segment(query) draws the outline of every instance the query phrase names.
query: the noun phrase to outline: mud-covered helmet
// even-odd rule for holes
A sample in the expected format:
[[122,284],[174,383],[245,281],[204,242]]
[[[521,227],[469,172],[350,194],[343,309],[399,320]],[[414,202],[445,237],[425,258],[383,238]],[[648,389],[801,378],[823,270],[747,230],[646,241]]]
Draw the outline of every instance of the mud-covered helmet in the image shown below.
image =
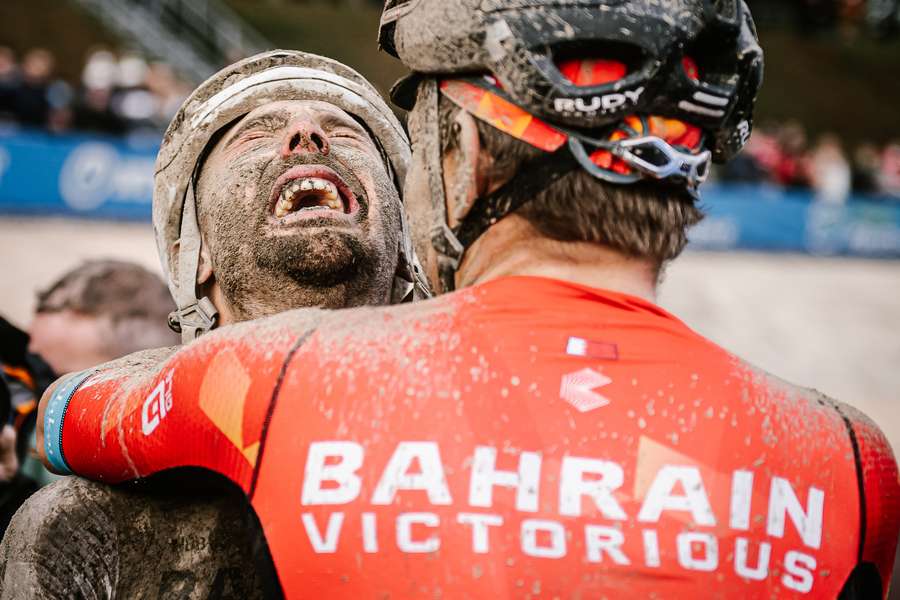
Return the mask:
[[[400,123],[375,88],[357,72],[334,60],[298,51],[275,50],[244,59],[216,73],[196,89],[185,101],[166,131],[156,163],[153,200],[153,224],[163,270],[178,308],[170,317],[170,325],[181,332],[185,343],[215,326],[216,311],[208,298],[197,299],[196,276],[200,250],[200,236],[194,195],[198,164],[217,132],[258,107],[278,100],[319,100],[335,105],[358,119],[370,132],[383,157],[387,169],[400,190],[410,159],[409,141]],[[400,207],[402,229],[398,251],[399,259],[392,292],[393,301],[428,296],[428,290],[412,246],[404,210]]]
[[[591,130],[613,125],[629,114],[642,113],[680,119],[707,132],[707,145],[716,161],[727,161],[743,147],[751,132],[753,107],[762,81],[763,57],[750,11],[744,0],[388,0],[382,17],[379,39],[382,48],[395,56],[416,73],[441,75],[491,73],[513,102],[530,113],[556,125]],[[627,70],[620,78],[604,78],[586,85],[572,80],[561,67],[572,60],[595,59],[619,61]],[[397,100],[410,102],[409,85],[398,88]]]
[[[395,102],[406,109],[421,101],[433,115],[440,94],[477,118],[547,154],[522,167],[504,186],[478,201],[460,225],[452,229],[446,224],[443,188],[436,180],[429,182],[437,220],[431,231],[444,289],[453,289],[452,276],[467,248],[494,222],[512,212],[557,179],[580,167],[595,177],[619,185],[649,179],[680,187],[696,198],[699,184],[708,177],[710,161],[725,162],[742,149],[751,134],[753,109],[762,80],[763,55],[746,1],[740,0],[387,0],[381,21],[379,45],[414,71],[391,91]],[[426,139],[429,178],[442,177],[438,153]],[[436,123],[425,123],[434,138],[441,136]]]

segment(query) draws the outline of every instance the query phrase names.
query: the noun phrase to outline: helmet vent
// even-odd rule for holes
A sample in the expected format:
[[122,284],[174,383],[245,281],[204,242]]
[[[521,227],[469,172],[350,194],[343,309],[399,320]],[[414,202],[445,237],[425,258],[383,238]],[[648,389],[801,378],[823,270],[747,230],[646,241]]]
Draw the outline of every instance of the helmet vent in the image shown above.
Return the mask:
[[[646,59],[643,51],[640,47],[629,44],[612,42],[600,44],[577,42],[561,43],[553,48],[553,62],[566,78],[576,84],[586,86],[610,83],[619,79],[642,68]],[[586,64],[609,65],[610,69],[606,80],[601,80],[580,84],[569,75],[573,64]],[[597,76],[604,79],[604,75],[598,71]]]

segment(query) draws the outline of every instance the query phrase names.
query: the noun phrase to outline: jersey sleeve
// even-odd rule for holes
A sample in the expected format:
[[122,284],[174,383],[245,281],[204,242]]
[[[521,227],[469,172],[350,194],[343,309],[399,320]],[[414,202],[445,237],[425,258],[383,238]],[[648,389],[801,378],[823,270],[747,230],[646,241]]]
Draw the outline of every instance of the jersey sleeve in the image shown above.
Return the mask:
[[76,373],[59,382],[48,402],[44,417],[44,448],[47,458],[59,472],[77,474],[87,478],[112,483],[147,477],[159,472],[180,467],[201,467],[224,475],[249,492],[260,454],[269,407],[286,362],[299,336],[286,332],[272,332],[264,337],[224,332],[207,336],[174,354],[152,376],[135,374],[127,366]]
[[855,448],[858,481],[862,500],[861,526],[862,536],[859,551],[859,563],[875,565],[881,582],[881,588],[886,596],[891,580],[900,531],[900,482],[898,478],[898,467],[889,442],[878,426],[860,411],[843,405],[840,410],[845,416]]

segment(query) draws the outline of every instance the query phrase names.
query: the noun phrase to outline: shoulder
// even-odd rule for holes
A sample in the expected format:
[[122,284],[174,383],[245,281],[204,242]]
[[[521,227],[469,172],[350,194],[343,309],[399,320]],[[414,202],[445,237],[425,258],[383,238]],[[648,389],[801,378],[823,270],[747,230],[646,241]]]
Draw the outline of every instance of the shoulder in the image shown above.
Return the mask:
[[857,479],[860,490],[863,528],[859,562],[875,564],[882,579],[882,589],[887,589],[892,571],[900,530],[900,486],[897,463],[889,441],[881,430],[870,418],[860,411],[845,404],[833,402],[844,417],[852,440],[857,467]]
[[86,596],[100,598],[107,597],[102,591],[115,582],[117,565],[115,546],[116,534],[114,523],[101,507],[108,504],[110,500],[107,488],[75,478],[65,478],[38,491],[18,511],[11,522],[0,548],[0,567],[5,597],[63,597],[74,591],[70,587],[72,581],[79,581],[79,592]]
[[[843,485],[855,487],[858,491],[860,518],[859,526],[860,534],[857,560],[859,565],[871,564],[876,567],[881,579],[882,589],[887,589],[891,577],[900,529],[900,482],[898,478],[898,467],[890,442],[877,424],[863,412],[848,404],[834,399],[816,390],[795,385],[768,374],[759,372],[773,391],[782,399],[782,406],[789,411],[794,404],[801,403],[815,411],[833,415],[834,428],[839,428],[850,449],[855,467],[855,481],[844,481]],[[825,437],[825,431],[811,431],[806,434]]]
[[139,377],[155,375],[165,362],[179,350],[180,346],[143,350],[97,366],[93,370],[100,378],[104,374],[111,374],[117,376]]
[[0,584],[4,598],[84,597],[97,598],[126,597],[171,597],[188,586],[205,597],[231,591],[231,597],[259,598],[263,587],[250,556],[253,542],[244,501],[235,494],[197,492],[189,497],[157,491],[140,490],[132,486],[115,488],[74,477],[67,477],[40,490],[27,501],[14,517],[0,547]]
[[403,342],[426,342],[432,339],[434,333],[456,329],[463,307],[458,293],[441,297],[409,304],[378,307],[366,307],[329,311],[319,311],[318,319],[308,327],[309,332],[315,332],[318,342],[346,345],[376,345],[387,344],[393,346]]
[[898,467],[890,442],[876,423],[861,411],[844,403],[825,398],[826,400],[844,419],[853,449],[860,500],[860,526],[861,532],[858,561],[861,568],[874,565],[881,583],[881,590],[887,590],[890,586],[900,531],[900,482],[898,478]]

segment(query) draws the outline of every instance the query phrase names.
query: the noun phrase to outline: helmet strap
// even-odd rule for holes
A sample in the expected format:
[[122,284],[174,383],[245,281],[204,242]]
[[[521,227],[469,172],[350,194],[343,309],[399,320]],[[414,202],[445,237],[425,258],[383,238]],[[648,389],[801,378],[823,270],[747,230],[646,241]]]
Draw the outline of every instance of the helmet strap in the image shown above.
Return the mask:
[[420,82],[416,105],[421,107],[421,120],[423,147],[430,196],[432,201],[432,211],[433,219],[430,234],[431,242],[437,253],[437,262],[438,276],[445,292],[455,290],[455,274],[465,249],[447,223],[447,209],[443,175],[439,118],[439,102],[438,81],[433,78],[426,78]]
[[555,152],[540,155],[522,164],[517,174],[493,192],[476,200],[471,209],[460,224],[452,230],[463,249],[467,249],[491,226],[535,198],[541,192],[570,173],[578,169],[579,165],[571,153],[567,144]]
[[391,300],[393,304],[408,302],[430,298],[432,294],[426,277],[414,251],[409,231],[409,226],[404,207],[402,201],[399,208],[400,212],[401,235],[398,244],[398,260],[393,283]]
[[523,164],[518,173],[499,188],[486,196],[476,199],[468,213],[457,227],[451,228],[447,221],[447,207],[443,177],[439,120],[438,83],[435,78],[428,78],[420,83],[416,105],[423,111],[420,118],[423,129],[423,142],[429,187],[433,208],[433,219],[431,231],[431,242],[438,255],[438,273],[444,292],[454,291],[455,287],[455,276],[466,250],[493,224],[522,206],[547,187],[579,167],[567,144],[553,153],[541,155]]
[[202,242],[196,212],[196,204],[193,177],[187,189],[182,219],[179,242],[178,272],[178,285],[175,297],[177,308],[169,317],[169,325],[176,331],[180,331],[183,344],[187,344],[214,327],[219,313],[208,297],[197,298],[196,281]]

